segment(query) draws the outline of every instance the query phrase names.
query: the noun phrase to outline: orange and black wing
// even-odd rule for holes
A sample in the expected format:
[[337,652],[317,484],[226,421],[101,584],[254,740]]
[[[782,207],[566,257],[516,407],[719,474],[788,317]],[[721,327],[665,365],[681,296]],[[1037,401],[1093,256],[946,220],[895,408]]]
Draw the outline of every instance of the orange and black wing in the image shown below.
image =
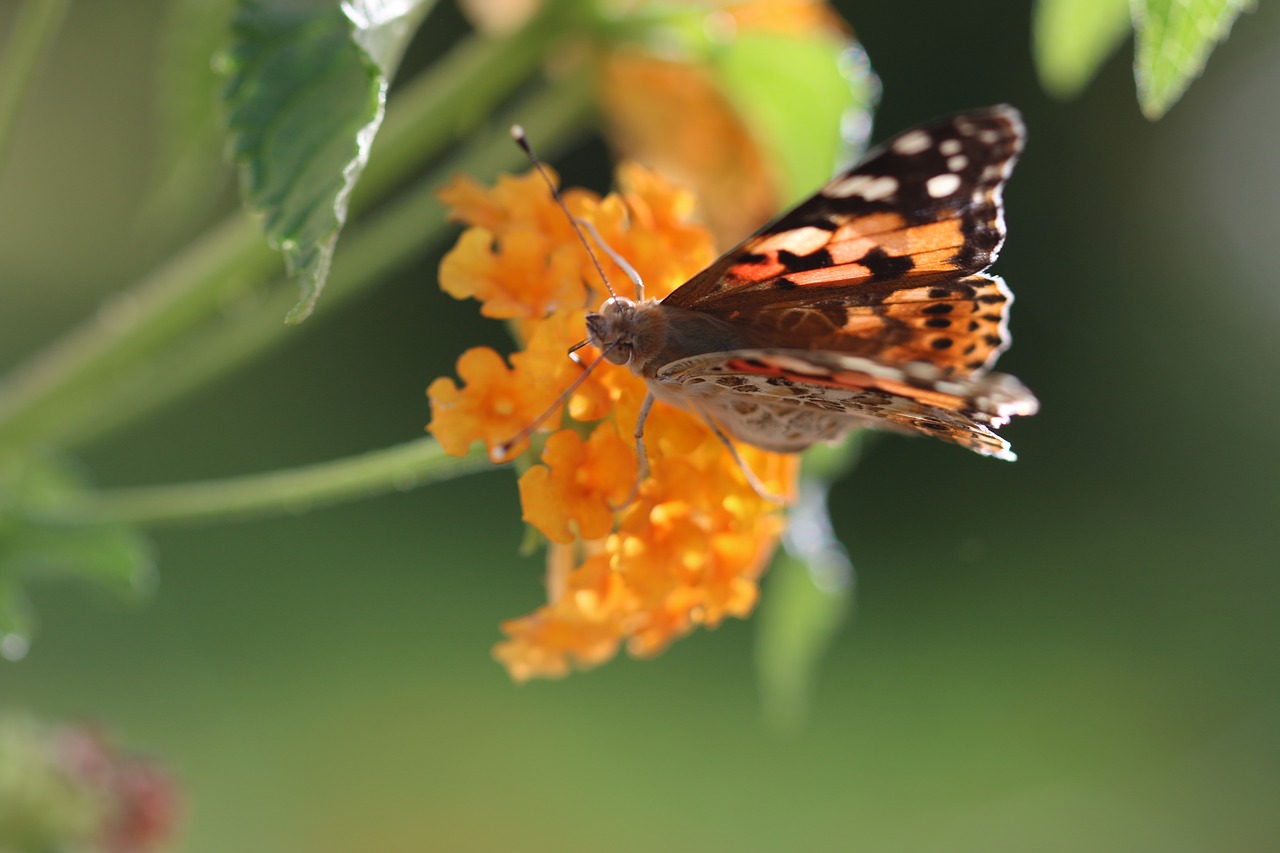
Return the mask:
[[760,347],[843,352],[893,363],[924,360],[955,376],[985,371],[1008,345],[1007,310],[1012,298],[1001,279],[980,274],[994,261],[1006,237],[1001,194],[1025,138],[1020,116],[1012,106],[995,106],[906,131],[881,146],[862,163],[828,182],[817,194],[767,226],[670,295],[665,303],[711,314],[747,331]]

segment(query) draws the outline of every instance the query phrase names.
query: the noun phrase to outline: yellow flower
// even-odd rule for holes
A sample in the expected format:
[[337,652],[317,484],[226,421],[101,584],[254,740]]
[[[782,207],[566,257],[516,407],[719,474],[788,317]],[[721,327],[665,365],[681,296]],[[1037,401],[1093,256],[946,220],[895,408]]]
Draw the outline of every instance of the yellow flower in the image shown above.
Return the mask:
[[631,445],[621,439],[612,423],[604,423],[597,427],[585,443],[573,430],[561,430],[549,437],[541,457],[545,464],[532,467],[519,479],[519,486],[525,521],[536,527],[555,543],[570,544],[576,538],[568,522],[575,522],[577,534],[585,539],[600,539],[612,530],[614,518],[611,508],[626,498],[636,478],[636,466]]
[[[604,52],[600,64],[597,101],[609,126],[611,141],[624,156],[636,158],[693,188],[702,202],[708,222],[720,245],[727,246],[763,223],[782,206],[784,182],[761,137],[704,56],[662,53],[642,43]],[[827,3],[819,0],[750,0],[750,2],[707,2],[704,29],[713,34],[712,42],[726,43],[757,34],[848,38],[848,28]]]
[[[557,676],[605,662],[624,646],[633,655],[649,657],[698,626],[715,627],[727,616],[746,617],[755,605],[758,579],[769,561],[785,522],[776,507],[754,491],[720,441],[696,415],[658,403],[645,424],[651,472],[628,505],[615,509],[633,489],[636,466],[631,434],[647,386],[625,367],[602,362],[567,403],[574,426],[557,430],[560,412],[540,428],[552,431],[542,444],[541,463],[530,466],[519,482],[524,519],[548,538],[548,604],[501,627],[508,638],[493,651],[515,680]],[[512,318],[519,349],[507,362],[484,347],[465,352],[457,366],[464,388],[444,377],[431,384],[432,430],[448,453],[464,454],[475,440],[493,449],[529,426],[584,369],[566,357],[566,349],[585,335],[583,298],[604,298],[595,268],[560,211],[555,217],[547,188],[527,177],[502,179],[489,191],[463,178],[442,192],[457,218],[472,225],[442,262],[441,285],[454,295],[478,298],[486,315]],[[660,299],[713,259],[710,234],[692,223],[693,198],[655,173],[632,164],[618,168],[619,192],[602,198],[582,190],[565,194],[572,213],[593,223],[605,241],[641,272],[649,296]],[[785,496],[793,493],[798,459],[743,446],[740,454],[771,491]],[[614,286],[628,294],[630,286],[615,265],[601,257]]]
[[610,54],[602,64],[598,100],[613,137],[623,154],[645,160],[698,190],[719,243],[723,245],[753,230],[778,209],[780,199],[759,146],[718,86],[710,70],[700,65],[656,57],[640,51],[620,51]]
[[494,656],[507,667],[509,674],[519,682],[534,677],[560,677],[568,674],[573,666],[587,668],[607,661],[615,655],[627,630],[628,615],[637,610],[633,595],[623,578],[611,569],[609,556],[602,554],[589,558],[566,578],[567,589],[549,604],[530,615],[504,622],[501,628],[512,639],[495,647]]
[[468,350],[458,359],[457,372],[466,384],[461,389],[449,378],[439,378],[432,382],[427,393],[432,405],[433,417],[429,429],[447,452],[453,455],[466,455],[474,439],[483,441],[492,452],[496,445],[514,436],[543,410],[538,407],[544,398],[535,386],[506,365],[500,356],[491,349],[480,347]]
[[[577,318],[576,329],[583,329],[585,312],[577,312],[567,317],[554,317],[537,325],[526,349],[513,355],[510,368],[497,353],[485,346],[468,350],[458,359],[457,370],[465,385],[460,389],[452,379],[442,377],[433,381],[426,391],[432,407],[433,417],[428,429],[450,455],[466,455],[474,441],[483,442],[492,458],[497,456],[498,448],[545,413],[571,381],[578,368],[564,356],[568,347],[575,339],[566,335],[569,320]],[[570,411],[607,408],[606,398],[592,388],[594,394]],[[554,427],[559,421],[558,413],[553,412],[546,426]],[[527,440],[510,449],[518,454],[528,447]]]
[[540,317],[557,307],[582,304],[583,290],[573,258],[566,252],[552,253],[549,241],[540,233],[530,228],[512,230],[501,237],[502,251],[496,254],[490,250],[496,235],[482,228],[473,228],[466,232],[441,266],[440,277],[442,289],[456,298],[474,297],[482,301],[481,313],[486,316],[500,319]]
[[[542,12],[564,30],[563,49],[555,51],[554,74],[594,80],[597,104],[606,126],[609,143],[624,157],[639,161],[696,190],[705,219],[720,245],[725,247],[765,222],[795,190],[761,122],[782,120],[767,107],[758,111],[740,86],[729,82],[723,63],[724,54],[735,45],[777,38],[798,40],[823,53],[831,43],[853,45],[849,28],[825,0],[685,0],[679,3],[596,2],[576,5],[537,0],[463,0],[463,11],[480,31],[495,34],[510,34]],[[786,59],[762,47],[753,61],[777,63],[754,71],[784,80],[794,79],[796,101],[813,97],[805,78],[788,66]],[[817,171],[835,167],[832,161]]]

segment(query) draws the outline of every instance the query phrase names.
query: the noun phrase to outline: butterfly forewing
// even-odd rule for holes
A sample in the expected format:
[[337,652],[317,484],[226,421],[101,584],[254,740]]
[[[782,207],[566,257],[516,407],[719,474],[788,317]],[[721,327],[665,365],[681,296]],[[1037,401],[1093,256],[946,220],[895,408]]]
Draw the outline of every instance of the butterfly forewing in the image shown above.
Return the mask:
[[1007,309],[1012,297],[1001,278],[974,274],[965,278],[901,288],[885,293],[869,304],[856,289],[846,293],[835,292],[807,301],[785,301],[729,310],[723,316],[727,321],[750,331],[753,339],[775,347],[822,350],[872,357],[891,363],[926,361],[955,376],[984,372],[1008,346]]
[[907,131],[884,144],[864,162],[829,182],[816,195],[769,225],[670,295],[664,302],[750,325],[763,346],[802,347],[878,355],[888,361],[922,359],[959,373],[985,369],[1008,344],[1005,315],[1011,296],[998,279],[970,278],[994,262],[1005,236],[1001,194],[1024,138],[1023,126],[1015,109],[999,106]]

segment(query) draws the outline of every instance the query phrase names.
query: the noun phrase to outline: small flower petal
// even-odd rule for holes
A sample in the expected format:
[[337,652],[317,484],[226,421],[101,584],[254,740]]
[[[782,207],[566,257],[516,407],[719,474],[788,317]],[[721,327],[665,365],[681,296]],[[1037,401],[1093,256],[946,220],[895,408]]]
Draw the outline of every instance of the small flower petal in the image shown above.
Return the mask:
[[494,655],[507,669],[513,680],[522,681],[535,677],[552,678],[565,676],[575,666],[587,668],[601,664],[616,655],[626,631],[626,614],[633,609],[632,596],[616,573],[609,571],[607,556],[600,555],[590,558],[567,577],[565,593],[530,615],[504,622],[500,628],[510,638],[494,647]]
[[458,456],[465,455],[474,441],[483,441],[492,454],[498,446],[510,440],[546,410],[554,395],[549,396],[544,384],[509,368],[498,354],[489,348],[480,347],[466,351],[458,360],[457,369],[466,386],[460,389],[450,378],[439,378],[428,389],[433,417],[427,429],[437,438],[447,453]]
[[567,253],[552,251],[552,245],[546,236],[529,227],[510,228],[500,239],[484,228],[473,228],[463,233],[455,247],[446,254],[440,265],[441,288],[456,298],[474,297],[482,302],[481,314],[499,319],[541,317],[558,308],[576,307],[582,304],[584,293],[575,259]]
[[520,479],[519,486],[525,521],[535,526],[554,542],[566,544],[574,541],[573,523],[580,539],[600,539],[612,531],[614,520],[611,504],[622,501],[630,490],[636,475],[634,455],[629,445],[620,439],[611,423],[597,428],[585,443],[573,430],[562,430],[548,438],[542,456],[545,465],[532,466]]
[[612,128],[611,138],[630,156],[646,161],[696,191],[720,244],[727,245],[765,221],[777,208],[779,200],[764,155],[706,67],[658,58],[635,51],[615,51],[607,56],[601,66],[599,103]]

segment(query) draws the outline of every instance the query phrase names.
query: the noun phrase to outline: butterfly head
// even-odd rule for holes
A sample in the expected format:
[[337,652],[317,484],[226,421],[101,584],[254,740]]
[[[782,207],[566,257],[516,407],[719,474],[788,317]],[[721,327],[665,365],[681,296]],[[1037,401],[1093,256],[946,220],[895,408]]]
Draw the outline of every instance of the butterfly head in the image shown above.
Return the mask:
[[635,332],[637,313],[637,303],[625,297],[611,297],[604,302],[598,312],[587,314],[586,323],[590,344],[600,350],[605,358],[612,363],[622,365],[628,364],[633,358],[636,341]]

